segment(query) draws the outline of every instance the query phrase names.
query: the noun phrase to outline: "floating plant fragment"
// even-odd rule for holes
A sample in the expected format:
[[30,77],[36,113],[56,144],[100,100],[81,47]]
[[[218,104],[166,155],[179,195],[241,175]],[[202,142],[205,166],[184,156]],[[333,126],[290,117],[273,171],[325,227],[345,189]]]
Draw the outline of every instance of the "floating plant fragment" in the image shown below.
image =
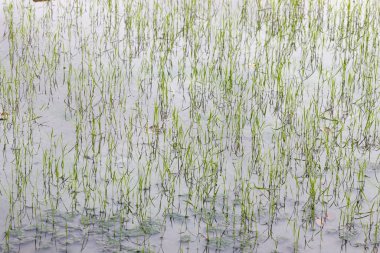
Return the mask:
[[149,130],[158,135],[159,134],[163,132],[164,128],[163,124],[161,127],[157,124],[155,124],[151,126],[150,125]]
[[5,112],[2,112],[0,115],[0,120],[7,120],[9,116],[9,113]]

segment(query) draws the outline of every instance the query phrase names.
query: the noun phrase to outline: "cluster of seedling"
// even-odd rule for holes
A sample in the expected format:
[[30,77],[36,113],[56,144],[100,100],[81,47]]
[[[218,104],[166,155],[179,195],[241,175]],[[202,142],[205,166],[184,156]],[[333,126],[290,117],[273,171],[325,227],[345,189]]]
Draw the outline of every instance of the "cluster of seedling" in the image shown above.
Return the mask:
[[174,239],[179,252],[197,250],[262,252],[268,249],[298,251],[355,248],[377,250],[379,242],[379,191],[377,175],[379,168],[379,58],[380,4],[373,0],[360,1],[344,0],[266,0],[206,1],[192,0],[170,1],[153,0],[63,1],[16,1],[4,0],[0,9],[0,146],[0,213],[1,251],[10,252],[31,249],[42,251],[172,252]]

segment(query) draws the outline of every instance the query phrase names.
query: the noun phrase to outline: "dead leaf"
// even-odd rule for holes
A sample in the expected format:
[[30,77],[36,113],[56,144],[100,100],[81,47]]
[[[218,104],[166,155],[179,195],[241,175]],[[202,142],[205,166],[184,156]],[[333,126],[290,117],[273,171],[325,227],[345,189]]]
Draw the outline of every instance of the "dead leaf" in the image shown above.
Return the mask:
[[321,128],[322,131],[327,134],[331,133],[332,129],[326,126],[325,126]]
[[9,116],[9,113],[5,112],[2,112],[0,115],[0,120],[7,120]]

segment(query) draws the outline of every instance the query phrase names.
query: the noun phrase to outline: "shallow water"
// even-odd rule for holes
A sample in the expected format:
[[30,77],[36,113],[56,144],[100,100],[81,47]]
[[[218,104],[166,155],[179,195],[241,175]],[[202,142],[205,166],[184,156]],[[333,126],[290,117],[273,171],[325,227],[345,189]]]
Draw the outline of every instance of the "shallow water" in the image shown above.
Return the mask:
[[379,122],[378,61],[379,3],[369,1],[367,5],[348,1],[301,2],[300,6],[293,6],[298,1],[226,1],[214,2],[182,1],[165,3],[161,1],[115,1],[86,3],[59,1],[39,3],[19,1],[3,1],[0,11],[0,111],[10,114],[1,121],[0,219],[1,249],[5,252],[201,252],[378,252],[379,193],[377,175],[379,171],[377,130]]

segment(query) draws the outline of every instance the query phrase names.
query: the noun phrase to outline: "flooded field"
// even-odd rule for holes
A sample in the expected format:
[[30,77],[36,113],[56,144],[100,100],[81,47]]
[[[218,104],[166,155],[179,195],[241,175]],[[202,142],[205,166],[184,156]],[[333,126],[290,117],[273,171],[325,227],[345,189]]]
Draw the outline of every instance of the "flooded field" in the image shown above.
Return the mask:
[[379,151],[380,103],[379,62],[380,2],[373,0],[203,0],[172,0],[44,1],[2,0],[0,9],[0,252],[378,252],[380,240],[380,170]]

